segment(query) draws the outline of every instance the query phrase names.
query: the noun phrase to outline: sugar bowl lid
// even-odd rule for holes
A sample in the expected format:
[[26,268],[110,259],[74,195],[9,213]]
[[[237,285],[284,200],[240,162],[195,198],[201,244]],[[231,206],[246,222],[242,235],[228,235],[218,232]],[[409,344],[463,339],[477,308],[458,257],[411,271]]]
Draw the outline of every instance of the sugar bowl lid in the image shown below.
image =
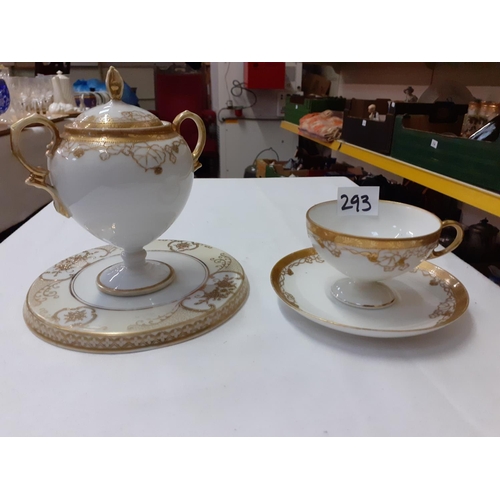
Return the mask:
[[88,132],[101,133],[128,132],[150,129],[149,132],[160,132],[167,124],[148,111],[138,107],[124,103],[121,99],[123,94],[124,86],[123,80],[119,72],[112,65],[107,72],[106,81],[107,90],[111,98],[109,102],[92,108],[82,113],[70,124],[66,125],[65,130],[72,135]]

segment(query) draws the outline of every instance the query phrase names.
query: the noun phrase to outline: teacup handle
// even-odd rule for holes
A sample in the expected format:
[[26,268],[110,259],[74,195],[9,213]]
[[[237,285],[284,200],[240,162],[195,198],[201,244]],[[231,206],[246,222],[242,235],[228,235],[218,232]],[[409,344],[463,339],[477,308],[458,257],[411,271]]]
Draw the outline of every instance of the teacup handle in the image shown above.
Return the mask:
[[194,171],[195,171],[202,166],[198,160],[202,152],[205,145],[206,139],[206,130],[205,125],[202,119],[196,114],[192,112],[188,111],[184,111],[176,116],[174,120],[173,119],[173,124],[177,132],[180,134],[180,127],[182,123],[185,119],[192,119],[195,123],[197,127],[198,131],[198,140],[194,150],[192,153],[194,165]]
[[441,231],[446,227],[451,226],[456,229],[456,235],[454,241],[448,246],[442,250],[438,251],[434,250],[428,258],[429,259],[440,257],[452,251],[458,247],[462,241],[464,235],[462,227],[456,222],[451,220],[446,220],[442,222]]
[[55,187],[47,182],[47,178],[49,174],[48,170],[38,166],[32,166],[28,164],[23,155],[20,147],[22,130],[31,125],[40,125],[45,126],[51,131],[52,139],[47,147],[46,156],[50,158],[54,155],[61,141],[61,138],[57,128],[52,121],[38,114],[33,114],[19,120],[10,127],[10,132],[11,148],[14,155],[25,168],[30,172],[30,176],[25,182],[29,185],[45,190],[50,194],[53,199],[55,208],[59,213],[69,218],[71,215],[60,199],[59,195]]

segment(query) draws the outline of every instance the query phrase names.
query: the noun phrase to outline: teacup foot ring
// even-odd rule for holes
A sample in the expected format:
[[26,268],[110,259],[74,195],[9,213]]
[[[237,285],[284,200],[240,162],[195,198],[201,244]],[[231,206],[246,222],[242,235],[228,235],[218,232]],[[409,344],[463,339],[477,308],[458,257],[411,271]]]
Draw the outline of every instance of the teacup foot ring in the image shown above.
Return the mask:
[[331,297],[344,304],[363,309],[382,309],[390,306],[395,303],[396,297],[392,290],[387,286],[378,282],[358,282],[348,278],[344,278],[335,282],[332,286],[330,292]]

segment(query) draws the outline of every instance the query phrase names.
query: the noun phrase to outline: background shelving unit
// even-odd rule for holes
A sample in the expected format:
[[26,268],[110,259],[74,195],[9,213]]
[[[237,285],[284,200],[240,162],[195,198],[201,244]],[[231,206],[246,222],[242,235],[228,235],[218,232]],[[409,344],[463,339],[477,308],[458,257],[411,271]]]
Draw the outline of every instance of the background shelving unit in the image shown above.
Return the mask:
[[444,194],[469,205],[496,216],[500,216],[500,194],[482,189],[442,175],[435,173],[414,165],[347,143],[341,140],[330,143],[313,138],[299,131],[298,125],[283,121],[281,124],[281,128],[313,141],[332,150],[337,151],[391,173],[402,177]]

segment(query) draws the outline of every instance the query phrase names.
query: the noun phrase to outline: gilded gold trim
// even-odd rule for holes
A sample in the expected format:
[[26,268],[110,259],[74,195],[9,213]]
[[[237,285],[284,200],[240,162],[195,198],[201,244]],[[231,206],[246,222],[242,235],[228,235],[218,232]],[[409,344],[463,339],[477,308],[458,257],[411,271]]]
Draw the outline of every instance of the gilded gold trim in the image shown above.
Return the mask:
[[[91,328],[97,308],[83,304],[81,306],[61,309],[53,313],[38,307],[33,301],[33,297],[38,291],[35,286],[42,280],[40,276],[33,284],[28,292],[24,306],[23,313],[26,324],[35,335],[54,345],[80,351],[96,353],[128,352],[139,351],[174,344],[194,338],[219,326],[231,318],[244,305],[249,293],[249,285],[248,280],[240,264],[223,252],[212,252],[213,258],[208,254],[202,261],[214,282],[207,285],[207,277],[199,288],[180,300],[183,302],[192,297],[191,303],[181,304],[184,310],[178,319],[162,326],[162,316],[140,325],[146,328],[135,329],[130,326],[122,331],[107,331],[107,326]],[[177,246],[180,252],[195,250],[194,258],[200,260],[196,255],[196,250],[200,247],[213,248],[198,243],[169,240],[158,240],[171,250]],[[222,256],[227,265],[224,271],[220,270],[219,260]],[[213,302],[221,301],[215,309]],[[152,252],[165,250],[151,249]]]
[[[455,277],[443,269],[429,262],[423,261],[414,272],[421,271],[425,276],[433,276],[436,283],[431,282],[432,287],[438,282],[447,293],[447,297],[429,317],[433,318],[442,317],[435,324],[440,327],[450,324],[456,320],[467,310],[469,303],[469,295],[464,285]],[[287,293],[284,289],[285,276],[289,268],[301,263],[305,263],[317,254],[314,248],[307,248],[292,253],[282,258],[273,267],[270,274],[271,285],[278,296],[287,306],[312,320],[335,326],[361,331],[372,331],[372,328],[359,328],[343,324],[314,315],[301,309],[295,300],[291,301],[287,298]],[[387,330],[391,333],[416,333],[426,331],[430,328],[423,328],[400,330]],[[454,309],[448,306],[450,299],[450,293],[455,301]]]
[[190,320],[161,330],[154,330],[115,335],[103,333],[90,333],[83,334],[71,329],[56,328],[43,322],[35,315],[26,301],[23,310],[23,317],[28,328],[37,336],[43,340],[56,346],[84,352],[95,353],[131,352],[147,350],[175,344],[195,338],[204,334],[223,324],[236,314],[244,304],[249,294],[249,284],[246,276],[243,282],[232,299],[223,307],[217,310],[206,313],[197,321]]
[[421,261],[429,258],[433,250],[436,246],[437,242],[433,242],[425,246],[417,246],[413,248],[383,249],[371,249],[369,250],[353,248],[341,245],[339,247],[335,242],[327,240],[323,240],[312,232],[310,232],[310,236],[317,242],[320,247],[328,251],[335,257],[339,258],[343,252],[348,252],[354,255],[359,255],[365,257],[370,262],[383,268],[384,272],[392,272],[396,270],[404,271],[410,267],[409,259],[416,259]]
[[98,130],[102,133],[103,129],[117,129],[117,131],[126,130],[134,130],[142,128],[160,128],[163,123],[159,120],[142,120],[139,124],[134,122],[122,122],[118,120],[100,121],[100,122],[82,119],[83,120],[64,126],[66,127],[81,131],[86,130]]
[[20,147],[22,131],[29,125],[41,125],[46,127],[50,130],[52,138],[51,142],[47,146],[46,156],[51,159],[62,141],[57,128],[52,121],[38,114],[32,114],[16,122],[10,127],[11,131],[10,139],[12,152],[21,164],[30,172],[30,177],[26,179],[25,183],[34,187],[47,191],[53,199],[55,209],[62,215],[69,218],[71,217],[70,211],[63,203],[55,187],[49,184],[49,171],[39,166],[32,166],[28,164],[23,155]]
[[70,128],[81,130],[88,129],[127,129],[160,127],[164,124],[161,120],[151,113],[138,110],[133,110],[129,111],[120,111],[120,116],[110,116],[110,114],[94,115],[81,114],[73,123],[66,125]]
[[146,142],[126,142],[118,144],[108,144],[104,142],[100,144],[84,143],[77,141],[63,140],[57,152],[63,157],[67,159],[72,155],[77,158],[81,157],[88,151],[98,151],[100,160],[105,161],[113,156],[122,154],[132,158],[137,165],[146,171],[153,170],[155,174],[160,175],[163,171],[162,166],[169,160],[171,164],[175,164],[181,146],[188,148],[187,144],[181,137],[180,139],[166,144],[162,144]]
[[197,143],[194,150],[192,154],[194,165],[193,171],[198,170],[202,165],[198,160],[203,151],[206,141],[206,128],[204,123],[200,116],[187,110],[177,115],[173,121],[173,125],[176,131],[180,132],[180,127],[183,121],[187,119],[191,119],[195,122],[198,132],[198,138]]
[[[199,263],[203,268],[205,272],[205,276],[202,282],[199,287],[195,290],[191,291],[178,301],[181,302],[187,298],[194,293],[200,290],[204,287],[210,276],[210,273],[208,267],[205,262],[198,258],[192,255],[188,256],[192,258],[199,262]],[[74,281],[72,280],[69,291],[72,297],[79,302],[85,305],[92,307],[98,307],[94,304],[86,301],[75,292],[74,287]],[[101,310],[112,311],[121,311],[124,309],[106,308],[101,306],[97,308]],[[81,268],[77,273],[70,277],[71,278],[77,279],[79,274],[84,271],[85,267]],[[148,307],[143,307],[137,310],[141,311],[154,308],[158,306],[153,305]],[[160,250],[150,250],[148,254],[155,252],[162,251]],[[43,299],[40,303],[42,302],[48,299]],[[41,292],[38,290],[37,295]],[[40,289],[45,291],[45,288]],[[41,304],[34,304],[35,306]],[[119,249],[116,246],[115,249]],[[131,329],[130,325],[128,329]]]
[[314,253],[306,256],[306,257],[298,259],[292,262],[283,270],[281,272],[278,279],[278,284],[279,288],[288,301],[298,307],[298,305],[294,296],[284,290],[284,284],[286,275],[290,276],[294,274],[291,268],[297,266],[304,264],[304,263],[311,264],[315,262],[319,263],[323,263],[324,261],[315,251]]
[[144,295],[158,291],[166,287],[171,284],[175,277],[175,271],[170,265],[164,262],[149,259],[147,261],[159,263],[169,268],[170,274],[164,279],[159,282],[149,286],[132,289],[114,289],[109,287],[102,283],[101,278],[103,273],[112,267],[118,266],[120,264],[114,264],[106,268],[99,273],[96,279],[96,286],[104,293],[115,296],[128,296],[126,297]]
[[371,238],[351,236],[329,230],[324,228],[308,219],[306,225],[309,231],[323,241],[329,241],[337,245],[342,245],[359,248],[368,249],[391,249],[393,250],[413,248],[435,244],[437,246],[441,229],[424,237],[408,238],[381,238],[375,239]]
[[98,128],[89,128],[81,129],[66,125],[61,135],[63,139],[75,140],[94,143],[95,142],[103,143],[118,142],[138,142],[169,139],[176,137],[181,137],[170,123],[166,122],[161,126],[147,128],[107,129],[104,131]]
[[107,90],[113,100],[119,100],[122,98],[124,87],[124,83],[122,78],[119,72],[114,66],[110,66],[107,73],[105,82]]
[[[216,302],[231,297],[239,287],[235,280],[236,279],[242,281],[244,280],[244,275],[236,271],[219,271],[212,273],[209,277],[214,283],[208,283],[208,281],[196,291],[192,293],[180,303],[181,307],[190,311],[198,312],[201,309],[191,308],[185,304],[186,300],[196,297],[197,301],[194,305],[199,306],[205,304],[208,309],[215,310],[216,308],[213,303],[209,303],[212,301]],[[218,274],[225,275],[219,280]]]
[[[326,201],[313,206],[306,212],[307,227],[312,233],[324,240],[353,247],[375,249],[393,249],[412,248],[420,246],[425,246],[435,242],[437,245],[442,228],[442,221],[436,216],[425,210],[418,207],[412,207],[434,217],[438,222],[440,227],[437,231],[421,236],[410,238],[378,238],[348,235],[348,234],[337,232],[326,228],[313,221],[310,214],[312,210],[319,206],[323,205],[337,203],[334,201]],[[379,203],[388,203],[406,206],[402,203],[380,200]]]

